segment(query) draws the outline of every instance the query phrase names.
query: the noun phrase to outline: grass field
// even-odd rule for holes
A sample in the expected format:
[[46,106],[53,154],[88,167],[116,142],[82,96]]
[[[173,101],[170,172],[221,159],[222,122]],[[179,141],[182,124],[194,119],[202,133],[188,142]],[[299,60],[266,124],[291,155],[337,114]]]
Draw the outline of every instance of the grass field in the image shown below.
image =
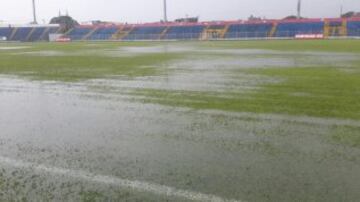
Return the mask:
[[347,40],[289,41],[278,41],[173,42],[86,42],[57,44],[51,43],[0,43],[0,200],[29,200],[29,196],[35,200],[116,201],[227,201],[355,201],[359,198],[360,170],[360,40]]

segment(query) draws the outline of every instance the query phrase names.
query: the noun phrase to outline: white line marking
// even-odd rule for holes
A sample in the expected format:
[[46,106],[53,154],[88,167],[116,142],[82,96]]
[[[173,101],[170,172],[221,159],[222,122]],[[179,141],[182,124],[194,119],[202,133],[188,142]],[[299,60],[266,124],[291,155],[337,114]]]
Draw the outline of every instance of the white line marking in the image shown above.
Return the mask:
[[85,171],[77,170],[66,169],[55,167],[30,163],[19,160],[12,159],[0,156],[0,164],[9,166],[14,168],[25,169],[29,169],[37,172],[46,173],[53,175],[59,175],[83,180],[102,184],[118,186],[124,188],[129,188],[134,190],[147,192],[159,195],[182,198],[194,201],[215,202],[244,202],[237,200],[230,200],[219,197],[214,195],[178,189],[171,187],[145,182],[138,181],[134,181],[118,178],[113,176],[109,176],[99,175],[91,173]]

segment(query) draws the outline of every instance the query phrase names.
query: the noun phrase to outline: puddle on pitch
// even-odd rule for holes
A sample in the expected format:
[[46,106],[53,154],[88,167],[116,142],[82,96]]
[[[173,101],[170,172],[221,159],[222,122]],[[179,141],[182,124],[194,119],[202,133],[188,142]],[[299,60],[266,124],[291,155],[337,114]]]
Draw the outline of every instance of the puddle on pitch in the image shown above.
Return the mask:
[[9,50],[19,50],[28,48],[30,47],[24,46],[0,46],[0,51],[6,50],[4,51]]
[[[277,55],[270,51],[249,53],[243,50],[223,58],[219,56],[206,56],[206,52],[200,50],[194,55],[175,61],[168,66],[168,73],[156,76],[140,77],[131,79],[122,77],[102,78],[74,83],[68,83],[45,81],[31,81],[9,76],[0,76],[0,156],[33,164],[84,172],[134,181],[147,182],[197,192],[215,195],[224,198],[251,201],[287,201],[291,200],[306,201],[310,199],[316,201],[327,199],[338,201],[344,199],[337,193],[346,193],[349,200],[360,198],[357,188],[360,184],[360,150],[355,147],[346,147],[332,143],[330,135],[334,125],[348,122],[318,118],[315,122],[310,117],[295,118],[279,115],[261,115],[231,112],[197,110],[137,102],[128,92],[139,89],[222,92],[244,92],[255,90],[263,83],[280,82],[276,79],[247,74],[240,71],[247,68],[260,68],[287,67],[294,64],[295,58]],[[5,172],[10,184],[19,179],[30,179],[31,183],[26,180],[16,184],[23,189],[31,190],[33,194],[51,187],[51,192],[63,194],[80,192],[66,175],[60,179],[52,177],[51,170],[46,176],[29,170],[14,173]],[[184,46],[179,48],[170,46],[166,48],[157,45],[149,48],[135,48],[115,49],[116,54],[141,54],[171,52],[191,52],[197,48]],[[96,190],[103,190],[105,185],[81,181]],[[298,66],[307,66],[307,60],[296,60]],[[0,162],[1,169],[11,170],[11,165],[2,166],[5,162]],[[310,96],[299,92],[295,96]],[[144,195],[145,199],[150,199],[150,195]],[[64,183],[64,186],[50,186]],[[3,178],[0,172],[0,183]]]
[[46,51],[35,51],[27,52],[13,53],[16,55],[21,55],[38,56],[53,57],[56,56],[71,56],[72,54],[64,52],[65,51],[56,51],[52,50],[48,50]]
[[[225,198],[246,199],[263,199],[258,194],[246,195],[250,190],[260,190],[273,198],[283,194],[283,189],[273,185],[274,179],[281,184],[287,184],[287,191],[292,192],[301,189],[305,192],[306,186],[299,187],[299,183],[310,183],[318,192],[307,191],[314,198],[319,191],[324,193],[328,189],[345,189],[351,185],[358,185],[360,175],[357,171],[360,151],[355,149],[348,153],[348,149],[335,146],[326,141],[331,125],[314,124],[270,118],[265,119],[243,116],[238,117],[225,113],[214,113],[200,112],[184,109],[132,102],[131,99],[123,98],[120,90],[117,99],[108,99],[97,93],[88,91],[88,86],[95,82],[67,85],[59,83],[32,82],[15,79],[1,78],[0,103],[1,155],[10,158],[54,167],[78,170],[126,179],[150,182],[188,190],[215,194]],[[322,179],[329,179],[325,190]],[[28,178],[34,175],[30,171],[24,178]],[[60,187],[56,187],[61,194],[65,191]],[[349,176],[348,166],[354,168]],[[47,179],[41,176],[39,184]],[[345,186],[339,187],[339,180]],[[327,163],[319,163],[320,158]],[[39,185],[38,189],[45,188]]]

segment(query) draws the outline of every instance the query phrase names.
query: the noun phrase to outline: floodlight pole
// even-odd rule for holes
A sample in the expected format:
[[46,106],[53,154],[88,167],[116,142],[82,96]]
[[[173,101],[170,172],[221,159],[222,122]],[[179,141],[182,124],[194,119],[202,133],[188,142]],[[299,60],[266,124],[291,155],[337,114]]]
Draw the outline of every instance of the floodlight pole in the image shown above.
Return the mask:
[[340,10],[340,19],[343,15],[343,5],[341,3]]
[[163,1],[164,7],[164,22],[168,22],[167,15],[167,0],[165,0]]
[[298,0],[297,11],[297,18],[300,19],[301,18],[301,14],[302,2],[301,0]]
[[36,7],[35,0],[32,0],[33,6],[33,23],[36,24],[37,24],[36,11]]

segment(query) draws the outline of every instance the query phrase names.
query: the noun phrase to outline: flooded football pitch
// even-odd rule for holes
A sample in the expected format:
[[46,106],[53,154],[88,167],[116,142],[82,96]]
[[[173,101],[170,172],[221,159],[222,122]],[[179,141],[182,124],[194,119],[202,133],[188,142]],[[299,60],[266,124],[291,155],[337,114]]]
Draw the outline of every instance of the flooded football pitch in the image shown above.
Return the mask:
[[[328,44],[341,45],[339,41],[322,41],[324,46],[329,46],[329,50],[317,49],[310,45],[299,48],[300,41],[273,42],[238,42],[134,43],[0,44],[0,201],[255,201],[357,201],[360,197],[360,85],[360,51],[337,50]],[[291,43],[298,44],[291,50],[281,50],[280,42],[287,48]],[[359,42],[343,41],[359,47]],[[271,49],[267,43],[279,43]]]

